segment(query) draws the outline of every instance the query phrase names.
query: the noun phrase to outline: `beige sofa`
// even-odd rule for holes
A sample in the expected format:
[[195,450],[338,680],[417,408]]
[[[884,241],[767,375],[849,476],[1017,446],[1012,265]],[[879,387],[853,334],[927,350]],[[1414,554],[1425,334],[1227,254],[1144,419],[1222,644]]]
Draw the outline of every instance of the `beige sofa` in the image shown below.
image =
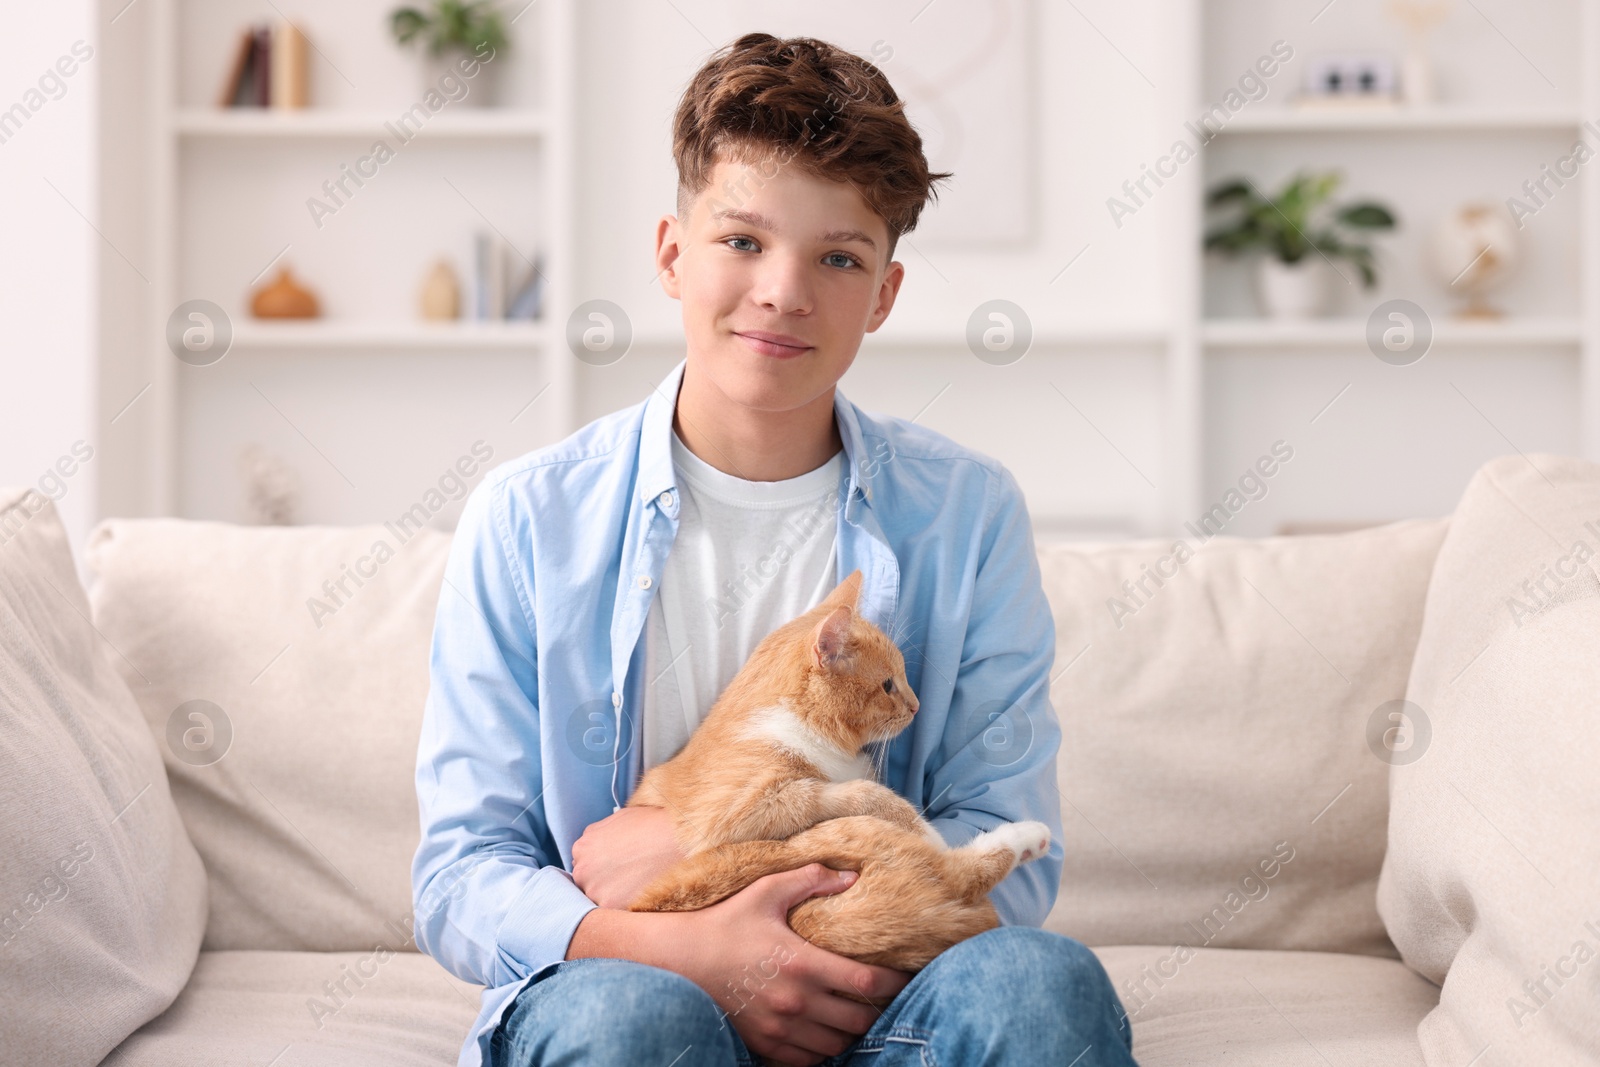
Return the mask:
[[[1096,946],[1131,1014],[1141,1064],[1418,1064],[1447,1067],[1594,1062],[1600,1028],[1600,712],[1600,588],[1591,549],[1600,546],[1600,465],[1538,454],[1493,460],[1475,475],[1454,514],[1344,534],[1256,540],[1220,537],[1178,553],[1169,539],[1040,548],[1059,638],[1052,691],[1065,733],[1058,774],[1067,839],[1064,881],[1048,926]],[[93,581],[85,598],[54,510],[36,492],[0,489],[0,801],[0,1030],[5,1064],[183,1067],[452,1064],[477,1008],[477,991],[414,950],[409,866],[419,833],[413,775],[431,624],[449,537],[427,531],[402,542],[389,528],[255,528],[174,520],[107,520],[85,546]]]

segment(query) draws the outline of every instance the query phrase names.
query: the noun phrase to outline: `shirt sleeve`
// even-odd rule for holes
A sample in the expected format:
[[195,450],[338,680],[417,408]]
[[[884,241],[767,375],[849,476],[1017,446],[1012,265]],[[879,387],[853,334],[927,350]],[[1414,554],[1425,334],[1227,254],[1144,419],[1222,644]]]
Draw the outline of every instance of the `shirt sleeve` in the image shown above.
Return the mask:
[[937,764],[926,787],[929,820],[951,846],[961,845],[979,833],[1011,821],[1036,820],[1048,826],[1052,841],[1046,855],[1018,866],[989,895],[1004,925],[1040,926],[1056,901],[1064,864],[1062,801],[1056,782],[1057,756],[1062,734],[1048,691],[1055,647],[1055,623],[1044,591],[1030,520],[1022,492],[1010,472],[1001,467],[999,477],[990,479],[990,499],[963,646]]
[[468,497],[449,552],[439,596],[430,655],[430,684],[419,742],[416,783],[422,836],[411,867],[416,945],[461,979],[490,987],[506,984],[563,958],[580,919],[595,907],[561,866],[541,801],[546,788],[540,755],[537,667],[531,575],[516,560],[502,482],[486,478]]

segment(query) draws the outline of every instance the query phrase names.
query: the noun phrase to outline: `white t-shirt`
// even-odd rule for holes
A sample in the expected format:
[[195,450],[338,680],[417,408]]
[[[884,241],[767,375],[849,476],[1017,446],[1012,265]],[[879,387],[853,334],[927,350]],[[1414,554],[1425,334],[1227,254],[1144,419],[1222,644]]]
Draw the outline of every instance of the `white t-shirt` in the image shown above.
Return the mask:
[[642,729],[644,772],[676,755],[762,639],[777,627],[815,606],[835,587],[838,482],[843,458],[842,448],[818,468],[787,480],[763,482],[746,480],[723,472],[693,454],[673,431],[671,448],[680,498],[679,527],[647,616],[645,694]]

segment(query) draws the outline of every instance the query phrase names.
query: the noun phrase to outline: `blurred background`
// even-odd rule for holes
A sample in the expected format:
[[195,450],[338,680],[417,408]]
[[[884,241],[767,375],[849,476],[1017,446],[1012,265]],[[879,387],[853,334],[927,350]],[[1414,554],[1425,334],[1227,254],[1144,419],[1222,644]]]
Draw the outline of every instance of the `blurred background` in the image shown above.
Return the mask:
[[872,59],[906,99],[934,167],[956,175],[897,251],[908,275],[890,321],[868,338],[840,388],[865,409],[914,419],[1003,461],[1022,483],[1039,539],[1189,536],[1197,528],[1249,536],[1335,530],[1451,511],[1471,471],[1496,454],[1545,451],[1600,458],[1600,185],[1600,0],[888,0],[870,5],[839,0],[520,0],[472,5],[384,0],[59,0],[13,5],[0,56],[0,191],[6,208],[0,256],[0,484],[30,484],[57,500],[76,543],[100,516],[165,514],[230,522],[383,523],[421,504],[436,527],[452,528],[465,490],[488,469],[643,397],[684,354],[678,309],[653,281],[653,225],[674,203],[670,118],[688,78],[711,52],[750,30],[821,37]]

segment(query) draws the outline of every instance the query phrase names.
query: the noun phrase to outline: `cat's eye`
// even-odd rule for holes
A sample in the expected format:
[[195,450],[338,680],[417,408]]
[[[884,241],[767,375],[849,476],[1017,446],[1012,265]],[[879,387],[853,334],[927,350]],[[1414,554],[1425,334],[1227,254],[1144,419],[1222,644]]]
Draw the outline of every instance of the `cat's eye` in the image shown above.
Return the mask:
[[885,693],[890,694],[894,693],[894,680],[890,678],[883,683],[883,689]]

